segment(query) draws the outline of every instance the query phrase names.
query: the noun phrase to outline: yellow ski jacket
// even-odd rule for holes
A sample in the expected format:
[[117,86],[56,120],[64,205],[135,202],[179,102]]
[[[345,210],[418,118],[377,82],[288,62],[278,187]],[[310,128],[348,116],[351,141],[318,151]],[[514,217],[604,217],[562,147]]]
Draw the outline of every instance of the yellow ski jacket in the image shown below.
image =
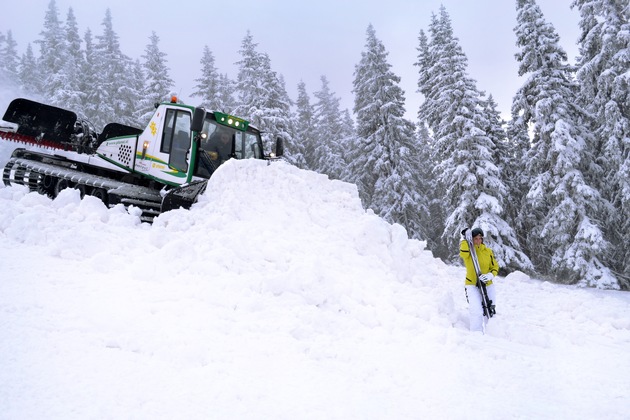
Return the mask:
[[[494,276],[498,276],[499,267],[492,250],[483,244],[483,243],[475,247],[476,252],[481,272],[483,274],[491,272]],[[466,278],[465,285],[476,285],[477,277],[468,243],[466,240],[462,240],[460,246],[460,256],[463,260],[466,268]],[[485,283],[489,285],[493,282],[492,281]]]

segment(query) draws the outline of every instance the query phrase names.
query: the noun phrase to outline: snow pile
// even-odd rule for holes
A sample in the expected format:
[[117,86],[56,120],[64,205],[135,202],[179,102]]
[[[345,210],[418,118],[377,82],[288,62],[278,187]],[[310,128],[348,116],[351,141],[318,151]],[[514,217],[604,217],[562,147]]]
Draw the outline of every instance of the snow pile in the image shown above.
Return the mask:
[[362,209],[355,186],[281,163],[230,160],[213,176],[203,197],[190,211],[178,210],[163,214],[151,225],[141,224],[136,214],[121,207],[108,209],[92,196],[81,200],[76,190],[66,190],[54,201],[20,187],[0,188],[0,392],[0,418],[88,419],[95,418],[381,419],[522,417],[527,418],[624,418],[627,414],[626,390],[630,384],[630,327],[628,294],[556,286],[516,273],[498,281],[498,313],[485,336],[468,332],[462,269],[436,261],[420,241],[408,240],[405,231]]

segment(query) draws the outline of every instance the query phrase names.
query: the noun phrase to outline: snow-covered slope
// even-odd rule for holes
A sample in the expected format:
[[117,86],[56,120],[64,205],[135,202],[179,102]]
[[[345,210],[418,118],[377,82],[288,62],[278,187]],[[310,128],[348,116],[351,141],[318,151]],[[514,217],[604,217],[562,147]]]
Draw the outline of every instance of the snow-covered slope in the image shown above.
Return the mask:
[[90,196],[81,201],[77,191],[66,190],[54,201],[20,187],[0,188],[0,419],[243,419],[594,418],[627,419],[630,382],[630,299],[628,293],[577,289],[534,280],[519,272],[498,280],[497,313],[485,336],[468,332],[462,268],[445,265],[424,249],[424,243],[407,239],[404,229],[361,209],[355,186],[279,163],[229,161],[214,175],[202,200],[189,211],[179,210],[160,215],[153,225],[140,224],[136,216],[119,207],[108,209]]

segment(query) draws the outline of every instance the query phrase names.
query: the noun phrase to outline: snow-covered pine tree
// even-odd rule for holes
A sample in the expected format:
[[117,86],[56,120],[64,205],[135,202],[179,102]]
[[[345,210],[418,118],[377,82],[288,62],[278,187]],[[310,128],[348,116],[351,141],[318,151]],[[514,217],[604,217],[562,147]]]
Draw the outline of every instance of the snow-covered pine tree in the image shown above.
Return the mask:
[[101,74],[99,71],[99,64],[98,53],[96,50],[91,30],[88,28],[85,33],[83,39],[85,47],[85,59],[81,70],[82,74],[81,83],[81,89],[83,93],[83,99],[82,110],[90,121],[93,123],[95,130],[98,121],[97,116],[99,115],[101,106],[100,98],[104,96],[101,86]]
[[115,118],[114,102],[116,98],[117,83],[115,79],[119,74],[119,60],[121,53],[117,34],[113,31],[111,11],[106,8],[106,14],[102,24],[104,28],[102,35],[96,35],[92,53],[87,50],[87,42],[86,48],[89,64],[91,59],[94,67],[93,80],[93,85],[89,97],[88,105],[92,108],[90,118],[98,131],[102,130],[104,126]]
[[484,129],[493,144],[493,160],[499,169],[498,174],[501,180],[506,186],[508,193],[506,197],[502,197],[501,203],[503,208],[502,217],[503,221],[498,222],[504,226],[498,229],[502,233],[494,238],[495,244],[493,248],[495,255],[502,264],[501,268],[508,272],[515,270],[519,270],[532,273],[534,269],[533,265],[522,249],[515,230],[511,227],[516,225],[517,213],[520,208],[520,199],[523,195],[519,189],[520,169],[520,164],[522,157],[521,149],[508,142],[506,130],[502,127],[505,123],[501,117],[492,95],[483,101],[485,115],[484,119],[488,124]]
[[271,69],[271,62],[269,56],[265,53],[259,53],[256,49],[257,45],[253,40],[253,35],[248,31],[242,43],[240,52],[241,60],[236,63],[239,67],[236,85],[236,89],[238,98],[234,113],[238,116],[248,120],[263,132],[263,140],[270,145],[273,136],[283,137],[289,152],[294,135],[290,110],[291,101],[287,93],[283,78]]
[[432,147],[434,198],[439,199],[445,215],[441,243],[433,253],[447,260],[454,260],[462,227],[479,226],[500,244],[517,247],[513,230],[502,216],[504,212],[503,204],[509,192],[502,180],[495,159],[495,145],[486,130],[493,125],[488,121],[481,92],[476,88],[476,82],[467,75],[467,59],[454,35],[450,18],[444,6],[440,6],[439,16],[433,15],[429,29],[431,40],[426,46],[421,33],[418,62],[420,69],[419,90],[426,98],[420,109],[421,120],[426,121],[434,140]]
[[[356,143],[347,152],[349,159],[348,163],[350,176],[349,181],[356,184],[364,207],[370,208],[375,194],[375,186],[379,176],[379,172],[376,167],[377,161],[384,155],[377,133],[382,124],[378,119],[378,107],[383,104],[374,102],[369,89],[375,87],[356,85],[363,84],[370,77],[376,77],[377,75],[369,73],[375,69],[367,67],[367,63],[378,51],[367,50],[361,53],[361,62],[365,62],[364,66],[355,65],[353,86],[355,95],[353,111],[357,119],[357,134]],[[377,42],[373,28],[370,23],[367,31],[368,41],[371,37],[372,44]],[[379,64],[383,67],[381,71],[389,71],[384,46],[381,53],[385,56]],[[373,119],[369,118],[370,114],[375,115]]]
[[[423,103],[418,112],[418,119],[420,122],[420,127],[427,130],[427,134],[430,129],[434,124],[432,120],[428,120],[433,116],[425,114],[426,111],[435,108],[432,103],[436,90],[432,85],[436,81],[431,77],[430,72],[435,68],[434,64],[434,60],[432,56],[432,50],[429,45],[430,41],[423,29],[419,31],[417,52],[418,50],[417,60],[413,65],[418,67],[418,92],[423,95]],[[431,25],[437,25],[437,18],[435,14],[432,14]]]
[[17,43],[13,38],[12,31],[8,29],[6,36],[0,33],[0,80],[4,81],[5,85],[15,87],[19,87],[19,78],[18,71],[19,57],[17,51]]
[[[444,245],[442,239],[447,212],[442,202],[442,198],[435,189],[435,182],[433,171],[435,154],[433,150],[434,143],[429,122],[430,115],[424,115],[425,110],[433,108],[433,96],[436,90],[432,88],[433,78],[428,74],[433,68],[432,52],[429,46],[429,39],[424,30],[420,29],[418,38],[417,61],[414,65],[418,67],[418,92],[423,95],[423,105],[419,108],[418,115],[417,133],[420,146],[421,160],[424,164],[420,167],[421,177],[425,186],[424,193],[427,202],[425,220],[423,224],[423,229],[428,246],[435,255],[443,255],[449,258],[450,252]],[[438,19],[433,13],[432,21]]]
[[254,119],[260,113],[259,109],[261,105],[265,92],[263,90],[263,79],[262,70],[260,65],[261,59],[261,55],[256,49],[258,44],[254,42],[252,34],[248,30],[246,35],[242,42],[240,52],[241,59],[236,63],[239,68],[235,88],[237,99],[237,105],[234,112],[238,116],[257,123]]
[[[127,105],[132,111],[133,121],[130,125],[140,128],[144,128],[148,124],[148,120],[142,118],[143,112],[141,107],[143,96],[146,91],[146,84],[147,80],[146,76],[145,67],[139,59],[135,59],[130,67],[128,93],[126,101],[135,100],[135,105],[128,101]],[[155,107],[153,105],[153,111],[155,111]]]
[[10,79],[8,72],[5,69],[2,61],[3,57],[3,52],[6,47],[6,36],[0,31],[0,86],[10,86],[14,83]]
[[[123,58],[123,64],[124,72],[121,76],[121,82],[118,88],[118,99],[114,104],[115,114],[113,121],[131,126],[140,127],[144,127],[143,123],[138,121],[137,115],[138,107],[144,90],[137,90],[138,82],[135,78],[136,73],[135,68],[135,62],[130,57],[125,55]],[[144,83],[140,83],[140,86],[144,87]],[[168,94],[165,99],[169,98]]]
[[65,39],[67,47],[66,61],[63,63],[65,78],[64,89],[57,91],[53,101],[67,109],[71,110],[83,117],[83,98],[84,94],[81,89],[81,81],[84,58],[81,46],[81,38],[79,34],[77,21],[72,8],[70,7],[67,13],[65,27]]
[[65,89],[67,80],[66,65],[68,58],[68,48],[63,28],[59,18],[59,14],[55,0],[50,0],[44,19],[44,29],[40,34],[41,38],[35,42],[40,45],[39,68],[43,74],[43,82],[41,95],[44,97],[45,102],[62,107],[66,106],[59,94],[59,93]]
[[292,155],[291,163],[300,168],[305,169],[313,169],[312,157],[314,153],[315,144],[314,135],[314,109],[310,102],[310,98],[306,90],[306,86],[304,82],[300,81],[297,86],[298,97],[295,103],[296,107],[295,120],[296,133],[294,143],[294,151]]
[[330,88],[328,79],[324,76],[321,76],[321,89],[314,92],[315,102],[313,106],[314,111],[315,127],[314,133],[315,145],[313,158],[314,164],[313,170],[325,174],[334,179],[341,179],[346,163],[343,159],[342,145],[340,140],[343,138],[344,128],[343,116],[340,110],[340,100]]
[[235,87],[236,85],[234,81],[225,73],[219,75],[218,86],[219,103],[222,111],[226,113],[233,114],[236,107],[236,102],[234,97]]
[[531,147],[526,154],[525,169],[531,186],[525,199],[523,227],[527,234],[528,249],[537,251],[530,255],[537,268],[561,280],[605,288],[618,288],[619,284],[608,267],[607,252],[609,246],[599,225],[606,204],[597,190],[588,184],[589,173],[593,168],[592,138],[584,125],[586,115],[577,104],[577,86],[573,79],[572,69],[567,63],[567,55],[559,44],[559,37],[551,24],[547,23],[535,0],[517,0],[517,25],[515,29],[519,51],[516,56],[519,66],[519,75],[529,75],[514,99],[512,113],[530,116],[525,122],[531,125],[533,132]]
[[[132,125],[138,125],[133,116],[133,110],[129,109],[125,100],[125,87],[129,85],[130,67],[132,63],[129,57],[121,52],[118,34],[114,31],[111,12],[108,7],[102,24],[104,28],[102,35],[97,35],[94,50],[96,77],[92,99],[96,104],[96,114],[90,117],[99,132],[107,123],[116,122]],[[137,109],[137,101],[134,109]]]
[[201,76],[194,81],[198,83],[194,87],[195,90],[191,96],[199,97],[201,101],[198,105],[203,107],[209,111],[214,111],[229,112],[226,105],[221,102],[220,90],[222,81],[215,65],[215,59],[213,53],[206,44],[203,50],[202,57],[200,61],[201,67]]
[[[429,249],[435,249],[437,245],[435,238],[440,238],[443,231],[443,221],[445,219],[440,217],[442,208],[434,197],[433,190],[434,186],[432,178],[432,154],[431,149],[433,142],[425,121],[420,120],[416,126],[417,149],[416,151],[418,163],[417,168],[417,172],[420,202],[419,200],[417,211],[420,223],[411,236],[421,238],[426,241]],[[432,210],[432,203],[436,204],[438,208]]]
[[84,57],[81,47],[82,41],[79,33],[77,21],[72,7],[70,7],[67,12],[65,26],[65,34],[66,42],[68,47],[69,59],[74,65],[79,66],[82,64]]
[[356,177],[351,172],[351,166],[346,164],[351,161],[351,152],[358,142],[358,139],[356,133],[355,123],[349,109],[345,108],[341,113],[341,130],[340,134],[341,136],[339,141],[341,148],[341,159],[346,163],[342,172],[340,179],[351,183]]
[[531,116],[526,106],[520,104],[520,102],[525,101],[525,97],[514,97],[511,107],[511,118],[508,122],[507,127],[507,139],[509,146],[509,154],[503,166],[504,173],[503,174],[510,192],[510,198],[506,204],[506,214],[509,220],[513,222],[517,232],[519,240],[523,247],[524,251],[527,255],[531,255],[532,252],[536,252],[536,248],[529,250],[525,237],[528,230],[528,218],[521,214],[525,197],[530,187],[529,178],[525,172],[524,164],[525,158],[525,154],[530,148],[529,123]]
[[19,86],[26,96],[36,99],[39,99],[42,91],[43,82],[41,73],[38,69],[38,62],[33,52],[32,45],[29,43],[24,54],[21,56],[18,67],[18,76]]
[[498,106],[494,99],[492,93],[485,100],[482,98],[483,109],[485,114],[485,119],[488,125],[483,129],[494,144],[494,159],[502,174],[504,170],[506,170],[509,163],[505,160],[509,155],[510,146],[507,140],[507,134],[504,128],[505,122],[501,117],[498,110]]
[[153,115],[155,111],[155,103],[165,102],[170,100],[172,89],[174,82],[169,75],[169,69],[166,63],[166,54],[159,49],[159,38],[154,30],[149,38],[149,43],[145,48],[145,54],[141,55],[144,60],[143,67],[145,78],[144,91],[141,93],[139,122],[142,127],[146,126]]
[[383,43],[377,37],[372,24],[367,27],[365,49],[362,53],[360,62],[355,66],[353,89],[355,96],[354,107],[358,129],[357,143],[349,156],[353,174],[357,177],[356,185],[367,186],[362,195],[364,205],[391,223],[397,223],[405,227],[410,236],[414,236],[420,226],[419,210],[420,204],[418,170],[417,148],[414,125],[404,118],[404,92],[399,86],[400,78],[393,73],[387,59],[388,54]]
[[265,75],[263,87],[267,94],[263,105],[265,110],[263,121],[261,125],[262,137],[271,147],[275,147],[275,139],[282,138],[284,142],[285,148],[284,152],[287,159],[292,160],[291,156],[294,151],[293,144],[295,136],[294,117],[291,112],[291,108],[293,103],[287,92],[284,77],[271,69],[271,61],[265,52],[262,63],[265,70]]
[[598,142],[596,147],[600,152],[597,161],[602,167],[604,172],[600,179],[599,190],[614,206],[611,217],[601,221],[606,224],[606,236],[611,242],[611,260],[622,286],[626,289],[630,288],[630,248],[626,245],[630,234],[630,116],[627,111],[630,100],[630,9],[628,1],[608,0],[574,0],[573,5],[580,13],[580,27],[582,31],[579,39],[580,55],[577,64],[577,79],[580,84],[580,95],[582,104],[594,118],[590,127]]

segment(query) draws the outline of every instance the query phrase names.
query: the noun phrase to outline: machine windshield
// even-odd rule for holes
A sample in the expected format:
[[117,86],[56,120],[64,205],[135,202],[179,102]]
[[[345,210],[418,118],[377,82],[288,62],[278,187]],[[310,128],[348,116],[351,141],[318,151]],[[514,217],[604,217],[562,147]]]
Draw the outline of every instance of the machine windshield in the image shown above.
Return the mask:
[[201,133],[206,135],[200,143],[198,172],[197,175],[205,177],[209,177],[215,169],[230,158],[241,159],[253,158],[262,159],[263,155],[257,133],[241,131],[227,126],[222,125],[211,119],[206,119]]
[[254,158],[262,158],[262,152],[258,141],[258,137],[255,133],[239,131],[233,128],[222,125],[210,119],[206,119],[202,132],[206,134],[206,138],[201,142],[201,148],[208,152],[216,152],[219,154],[218,158],[223,161],[233,157],[237,159]]

